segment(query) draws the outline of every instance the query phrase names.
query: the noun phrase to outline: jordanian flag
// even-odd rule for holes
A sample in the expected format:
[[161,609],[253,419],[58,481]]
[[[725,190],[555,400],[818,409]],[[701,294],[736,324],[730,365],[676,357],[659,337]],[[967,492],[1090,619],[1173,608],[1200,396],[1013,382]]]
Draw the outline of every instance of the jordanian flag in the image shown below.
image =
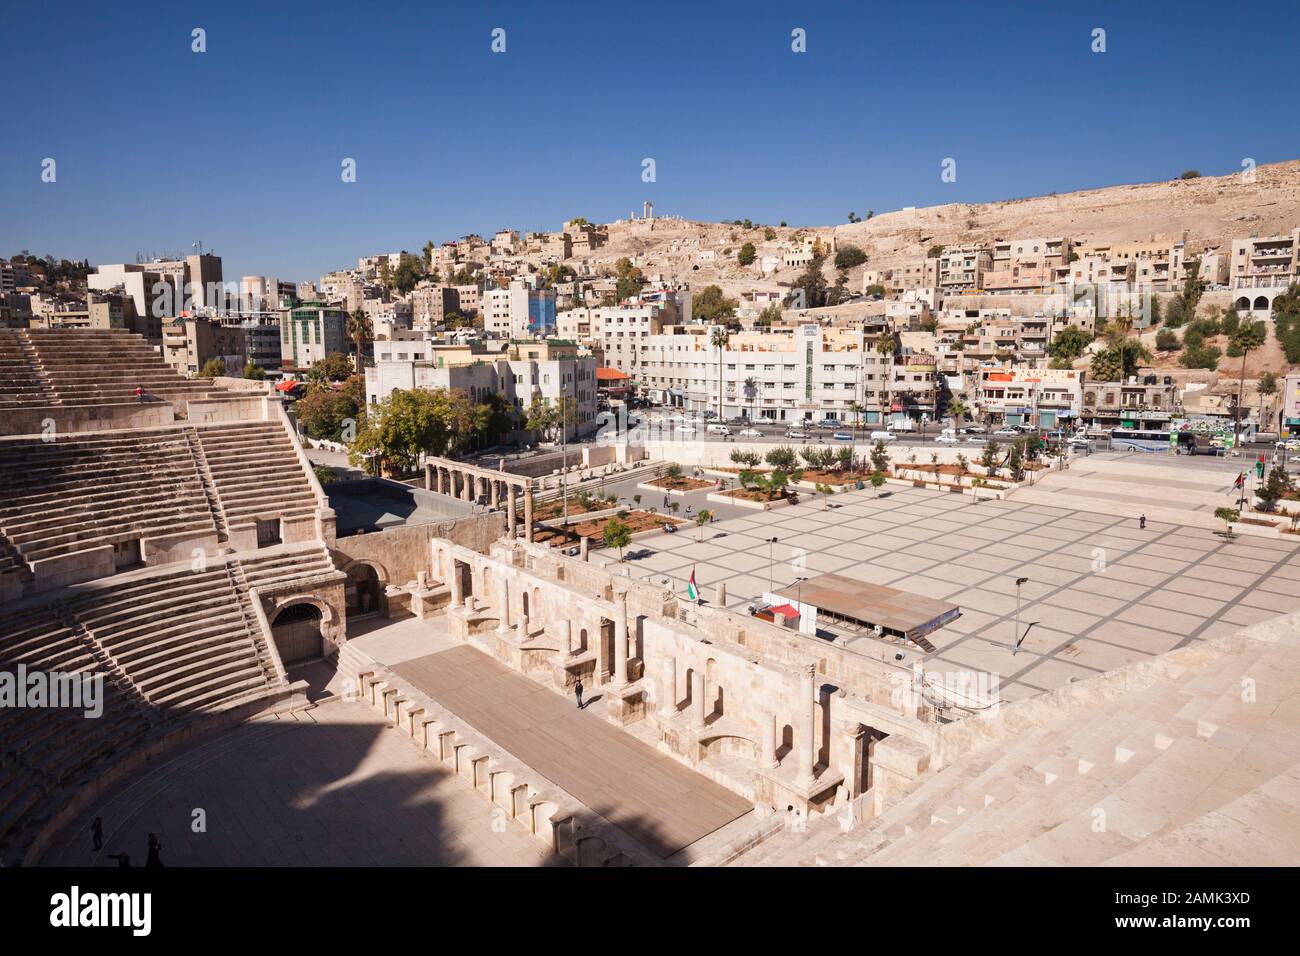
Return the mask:
[[695,568],[693,565],[691,574],[688,583],[688,596],[693,602],[698,602],[699,598],[699,594],[695,579]]

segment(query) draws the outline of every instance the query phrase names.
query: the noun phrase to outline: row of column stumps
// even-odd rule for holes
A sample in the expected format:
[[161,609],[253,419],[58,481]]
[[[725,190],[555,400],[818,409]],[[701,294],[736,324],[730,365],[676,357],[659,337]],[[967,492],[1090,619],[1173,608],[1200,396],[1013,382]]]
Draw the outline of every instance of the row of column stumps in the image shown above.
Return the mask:
[[517,496],[523,494],[523,538],[529,542],[533,541],[533,483],[531,479],[502,472],[493,473],[487,470],[451,462],[441,463],[426,460],[424,489],[475,504],[486,496],[493,509],[500,510],[502,493],[506,499],[507,537],[519,538]]

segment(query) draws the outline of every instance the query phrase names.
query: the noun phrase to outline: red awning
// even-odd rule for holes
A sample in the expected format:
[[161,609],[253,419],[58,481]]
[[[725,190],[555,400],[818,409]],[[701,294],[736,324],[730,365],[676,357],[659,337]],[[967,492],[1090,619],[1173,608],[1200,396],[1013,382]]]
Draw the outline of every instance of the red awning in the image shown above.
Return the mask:
[[631,376],[616,369],[608,367],[598,367],[596,371],[597,380],[604,382],[622,381],[629,380]]
[[765,609],[774,616],[779,614],[784,616],[788,622],[800,616],[798,612],[791,604],[783,604]]
[[287,392],[292,390],[297,387],[301,383],[291,380],[286,380],[279,383],[275,386],[275,389],[282,392]]

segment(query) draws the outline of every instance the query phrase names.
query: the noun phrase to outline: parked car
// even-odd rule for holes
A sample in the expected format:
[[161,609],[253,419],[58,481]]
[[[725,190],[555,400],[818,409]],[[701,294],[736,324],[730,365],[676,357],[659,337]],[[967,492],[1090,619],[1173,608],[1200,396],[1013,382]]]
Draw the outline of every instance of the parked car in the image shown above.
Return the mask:
[[833,439],[837,441],[853,441],[854,437],[852,433],[848,431],[836,431],[833,435]]
[[676,425],[676,431],[683,433],[695,433],[697,430],[695,425],[690,422],[681,422]]
[[874,442],[876,441],[891,442],[897,440],[897,436],[893,432],[885,430],[886,431],[872,431],[870,434],[870,440]]
[[1007,437],[1017,437],[1021,434],[1019,428],[1014,426],[1008,426],[997,429],[992,433],[996,436]]
[[824,418],[816,424],[821,428],[840,428],[844,423],[832,418]]
[[949,430],[946,430],[935,438],[935,443],[950,444],[957,444],[961,440]]
[[706,426],[706,431],[710,433],[725,435],[730,435],[731,431],[729,427],[725,424],[719,423],[711,423]]
[[738,437],[749,439],[762,438],[762,433],[756,429],[752,428],[747,428],[742,430],[738,433]]
[[793,439],[803,439],[808,437],[806,432],[799,428],[792,428],[787,430],[785,437]]

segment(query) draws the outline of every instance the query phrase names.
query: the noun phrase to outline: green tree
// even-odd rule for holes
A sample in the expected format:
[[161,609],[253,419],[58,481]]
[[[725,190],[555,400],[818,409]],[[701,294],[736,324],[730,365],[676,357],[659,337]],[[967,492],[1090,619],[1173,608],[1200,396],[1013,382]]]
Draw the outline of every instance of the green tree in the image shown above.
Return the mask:
[[989,439],[986,443],[982,451],[980,462],[990,476],[995,475],[998,467],[998,461],[1001,456],[1000,449],[996,441]]
[[1180,175],[1180,179],[1187,180],[1199,178],[1201,174],[1196,169],[1190,169],[1185,171]]
[[308,381],[315,384],[343,381],[351,377],[355,373],[347,359],[342,353],[333,352],[314,362],[306,373]]
[[1286,292],[1276,298],[1273,303],[1274,327],[1274,335],[1282,349],[1289,364],[1300,364],[1300,284],[1291,284]]
[[223,377],[227,375],[227,369],[224,360],[217,358],[213,358],[206,361],[201,368],[199,374],[200,378],[210,378]]
[[695,521],[699,530],[699,536],[698,541],[702,542],[703,527],[711,521],[712,517],[712,512],[707,509],[702,509],[696,514]]
[[1018,438],[1013,442],[1008,456],[1007,465],[1010,477],[1014,481],[1019,482],[1024,480],[1025,474],[1024,463],[1025,443],[1024,439]]
[[1279,387],[1277,377],[1272,371],[1265,371],[1260,377],[1257,384],[1257,390],[1260,401],[1260,408],[1258,420],[1262,428],[1265,421],[1264,409],[1265,401],[1277,393]]
[[875,492],[875,497],[879,497],[879,489],[885,484],[886,478],[883,470],[877,469],[872,472],[869,480]]
[[264,380],[266,376],[265,371],[259,366],[255,364],[250,360],[245,365],[242,374],[243,378],[249,380]]
[[630,527],[615,517],[611,517],[606,524],[603,533],[603,540],[606,547],[617,548],[619,552],[619,558],[620,564],[624,559],[624,549],[631,543],[632,533]]
[[1157,349],[1161,351],[1173,351],[1178,349],[1182,346],[1177,333],[1169,329],[1163,328],[1157,334],[1155,343]]
[[1232,525],[1240,520],[1240,511],[1229,507],[1220,507],[1215,509],[1214,516],[1218,519],[1224,521],[1226,526],[1226,534],[1232,535]]
[[393,275],[392,282],[394,287],[400,294],[405,295],[409,294],[423,277],[421,270],[415,259],[403,257]]
[[318,386],[310,388],[307,393],[296,405],[294,411],[303,432],[310,438],[340,442],[348,440],[355,433],[347,427],[350,421],[354,430],[361,413],[364,390],[364,379],[354,375],[342,389]]
[[752,242],[746,242],[741,248],[737,255],[737,261],[740,266],[750,266],[757,258],[756,248]]
[[825,259],[823,255],[814,255],[805,271],[794,284],[795,288],[803,289],[806,308],[817,308],[825,305],[828,296],[826,279],[822,271]]
[[954,397],[949,400],[946,409],[947,416],[951,419],[954,435],[956,435],[969,411],[969,407],[960,398]]
[[727,345],[729,340],[728,332],[724,327],[718,326],[713,328],[710,337],[710,344],[717,349],[717,366],[718,400],[717,411],[719,420],[723,419],[723,352]]
[[871,451],[870,456],[873,469],[879,473],[884,473],[890,468],[890,458],[884,440],[877,440]]
[[692,317],[705,324],[728,324],[733,317],[738,301],[724,297],[720,286],[710,284],[700,291],[699,295],[692,298]]
[[768,465],[776,469],[790,470],[797,465],[796,453],[793,448],[786,446],[780,446],[767,452],[765,459]]
[[846,244],[837,251],[834,261],[835,269],[847,270],[867,262],[867,255],[860,247],[850,244]]
[[1256,489],[1255,494],[1261,501],[1261,510],[1271,512],[1275,509],[1277,501],[1291,492],[1292,486],[1291,479],[1282,468],[1275,467],[1270,469],[1264,482]]
[[1093,335],[1075,325],[1071,324],[1056,334],[1048,348],[1049,355],[1067,367],[1082,354],[1084,350],[1093,340]]

